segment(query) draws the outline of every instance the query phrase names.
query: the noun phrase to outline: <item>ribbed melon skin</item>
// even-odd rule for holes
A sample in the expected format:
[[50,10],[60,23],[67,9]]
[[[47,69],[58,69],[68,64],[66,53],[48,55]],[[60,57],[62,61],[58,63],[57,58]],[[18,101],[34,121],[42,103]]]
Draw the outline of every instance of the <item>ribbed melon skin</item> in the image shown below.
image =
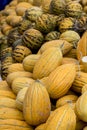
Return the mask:
[[50,47],[60,47],[63,54],[64,55],[70,51],[73,47],[70,43],[65,40],[51,40],[53,41],[48,41],[43,44],[40,48],[38,52],[38,54],[42,54],[44,51]]
[[43,52],[41,56],[36,63],[33,70],[33,78],[36,79],[40,79],[49,75],[54,69],[62,64],[62,60],[63,56],[62,58],[62,53],[60,48],[52,47],[49,48],[45,51]]
[[[23,113],[19,111],[19,110],[14,108],[0,107],[0,119],[11,119],[24,120]],[[3,115],[3,116],[2,117],[2,115]]]
[[45,130],[68,130],[66,129],[71,130],[75,130],[76,124],[76,116],[69,103],[68,105],[64,105],[64,106],[57,109],[52,112],[52,114],[51,114],[46,122],[45,126]]
[[23,62],[23,66],[25,71],[33,72],[33,69],[37,61],[40,57],[42,55],[37,54],[39,55],[35,54],[32,54],[24,58]]
[[10,88],[11,86],[11,85],[14,79],[18,77],[32,77],[32,73],[24,71],[18,71],[16,72],[11,73],[7,76],[6,80],[9,86]]
[[51,108],[50,99],[48,93],[46,89],[42,83],[40,81],[36,80],[28,89],[25,96],[23,104],[23,114],[25,119],[27,123],[33,126],[36,126],[42,123],[46,122],[46,121],[50,114]]
[[24,130],[33,130],[33,127],[29,125],[24,121],[22,121],[15,119],[3,119],[5,120],[0,119],[0,129],[3,130],[21,130],[19,129]]
[[14,93],[17,94],[18,94],[18,92],[22,89],[26,87],[28,88],[34,81],[32,78],[22,77],[17,77],[17,78],[13,80],[11,87]]
[[56,105],[57,108],[69,103],[69,102],[74,103],[77,101],[78,97],[79,96],[73,95],[66,95],[62,97],[57,100]]
[[75,66],[74,64],[67,64],[59,66],[53,71],[52,71],[48,77],[47,87],[46,87],[51,98],[57,99],[60,98],[60,97],[65,95],[68,91],[72,85],[72,84],[74,81],[76,75],[76,71]]
[[81,93],[83,86],[87,84],[87,73],[81,72],[78,71],[76,75],[75,79],[73,83],[72,89],[77,92],[80,93]]

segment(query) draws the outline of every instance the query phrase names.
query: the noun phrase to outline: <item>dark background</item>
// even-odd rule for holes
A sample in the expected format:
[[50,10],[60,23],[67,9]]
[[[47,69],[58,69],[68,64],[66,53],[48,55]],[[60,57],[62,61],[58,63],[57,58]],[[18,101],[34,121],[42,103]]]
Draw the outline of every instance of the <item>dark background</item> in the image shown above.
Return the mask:
[[4,9],[6,5],[10,3],[12,1],[10,0],[0,0],[0,10]]

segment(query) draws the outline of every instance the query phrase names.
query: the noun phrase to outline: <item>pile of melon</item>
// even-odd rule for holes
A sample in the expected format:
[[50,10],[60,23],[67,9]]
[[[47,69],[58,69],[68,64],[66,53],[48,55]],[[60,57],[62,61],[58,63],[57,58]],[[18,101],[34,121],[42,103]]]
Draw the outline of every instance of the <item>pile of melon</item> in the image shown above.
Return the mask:
[[0,12],[0,51],[1,69],[1,73],[2,81],[0,81],[0,126],[1,130],[87,130],[87,30],[87,16],[86,11],[84,11],[83,1],[73,0],[24,0],[13,0],[10,4],[5,7],[5,9]]

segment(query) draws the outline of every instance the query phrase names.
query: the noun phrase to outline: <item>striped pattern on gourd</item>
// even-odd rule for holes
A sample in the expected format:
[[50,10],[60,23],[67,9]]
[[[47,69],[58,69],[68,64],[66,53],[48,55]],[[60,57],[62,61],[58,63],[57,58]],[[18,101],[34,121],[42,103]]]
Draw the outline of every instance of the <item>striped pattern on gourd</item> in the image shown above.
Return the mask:
[[18,39],[20,39],[20,35],[21,36],[18,31],[16,27],[15,29],[13,29],[9,32],[8,36],[8,40],[7,41],[9,46],[13,46],[11,45]]
[[77,20],[71,17],[67,17],[69,18],[65,18],[60,22],[59,27],[59,31],[62,33],[66,31],[67,30],[74,30],[75,26],[75,21]]
[[41,32],[35,29],[30,29],[26,30],[23,34],[22,41],[23,39],[24,45],[26,45],[29,49],[33,50],[31,49],[38,50],[43,43],[44,38]]
[[72,1],[66,4],[66,15],[72,17],[76,17],[76,18],[81,16],[82,14],[82,6],[79,2],[75,1]]
[[30,49],[21,45],[17,45],[19,46],[16,46],[12,54],[13,59],[17,62],[18,62],[22,63],[23,59],[27,56],[32,53]]
[[60,33],[57,31],[53,31],[49,33],[45,36],[45,41],[50,41],[54,40],[59,39]]
[[56,21],[53,15],[49,14],[42,14],[41,16],[36,19],[36,24],[35,25],[37,30],[41,31],[41,32],[46,34],[50,32],[55,30],[56,25]]
[[47,76],[55,69],[60,65],[62,64],[62,57],[63,59],[61,49],[58,47],[51,47],[49,48],[45,51],[43,52],[41,56],[36,63],[33,70],[33,78],[36,79],[40,79]]
[[53,14],[58,14],[56,15],[63,14],[64,14],[65,8],[65,0],[60,1],[62,0],[51,0],[50,7],[50,9]]
[[43,14],[43,10],[39,7],[32,7],[28,9],[27,9],[25,13],[25,17],[29,20],[33,22],[35,22],[37,18]]
[[25,30],[26,30],[30,27],[31,27],[32,24],[31,21],[27,20],[28,19],[24,19],[19,23],[18,28],[18,32],[21,34],[23,34]]
[[33,69],[37,61],[40,57],[42,55],[37,54],[39,55],[35,54],[30,54],[30,55],[24,58],[23,62],[23,66],[25,71],[33,72]]
[[76,75],[76,71],[75,66],[74,64],[66,64],[59,66],[53,71],[52,71],[48,77],[47,87],[46,87],[51,98],[57,99],[60,98],[60,97],[65,95],[68,91],[72,85],[72,84],[74,81]]
[[9,66],[13,63],[7,62],[9,63],[5,63],[4,65],[4,62],[1,66],[1,76],[3,80],[5,80],[8,74],[8,70]]

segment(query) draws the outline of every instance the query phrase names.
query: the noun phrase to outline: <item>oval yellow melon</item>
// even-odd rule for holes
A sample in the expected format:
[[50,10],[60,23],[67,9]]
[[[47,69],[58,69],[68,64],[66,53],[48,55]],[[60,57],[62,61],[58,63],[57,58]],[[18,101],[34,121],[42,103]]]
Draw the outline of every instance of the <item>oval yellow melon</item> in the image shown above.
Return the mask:
[[62,58],[62,53],[59,47],[58,48],[56,47],[51,47],[49,48],[45,51],[43,52],[41,56],[36,63],[33,70],[33,78],[36,79],[40,79],[49,75],[54,69],[62,64],[62,60],[63,56]]
[[72,85],[72,84],[74,81],[76,75],[76,71],[75,66],[74,64],[65,64],[60,66],[59,66],[53,71],[52,71],[48,77],[47,87],[46,87],[49,94],[51,98],[57,99],[60,98],[60,97],[65,95],[68,91]]
[[64,96],[58,99],[56,103],[56,107],[60,107],[70,102],[73,103],[75,103],[78,98],[78,96],[74,95],[68,95]]
[[24,71],[19,71],[11,73],[7,76],[6,80],[9,86],[11,87],[11,85],[14,79],[18,77],[30,77],[31,78],[32,77],[32,73]]
[[76,116],[74,112],[70,106],[71,105],[65,105],[63,106],[59,108],[58,108],[51,113],[53,114],[51,114],[46,122],[45,126],[45,130],[58,130],[56,129],[61,130],[66,130],[67,129],[71,130],[75,130],[76,124]]
[[48,93],[46,89],[42,83],[40,81],[36,80],[28,89],[25,96],[23,104],[23,114],[25,119],[28,124],[33,125],[35,126],[40,124],[46,122],[46,121],[50,114],[51,109],[51,105],[50,100]]
[[63,55],[64,55],[74,47],[68,42],[64,40],[51,40],[53,41],[46,42],[42,45],[38,52],[38,54],[42,54],[44,51],[50,47],[60,47],[62,51]]

